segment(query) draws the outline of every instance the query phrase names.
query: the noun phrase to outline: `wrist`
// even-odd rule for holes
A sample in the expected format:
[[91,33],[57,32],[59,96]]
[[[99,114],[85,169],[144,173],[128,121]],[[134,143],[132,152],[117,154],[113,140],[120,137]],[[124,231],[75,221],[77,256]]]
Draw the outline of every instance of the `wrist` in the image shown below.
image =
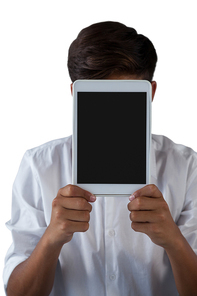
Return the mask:
[[45,232],[42,238],[42,244],[44,248],[50,252],[52,252],[56,254],[57,253],[59,257],[59,254],[63,245],[63,243],[56,240],[50,230],[49,227],[48,227]]
[[178,252],[184,247],[185,243],[185,241],[186,241],[179,228],[177,227],[179,226],[176,226],[177,228],[175,233],[171,238],[169,241],[164,247],[165,250],[168,255]]

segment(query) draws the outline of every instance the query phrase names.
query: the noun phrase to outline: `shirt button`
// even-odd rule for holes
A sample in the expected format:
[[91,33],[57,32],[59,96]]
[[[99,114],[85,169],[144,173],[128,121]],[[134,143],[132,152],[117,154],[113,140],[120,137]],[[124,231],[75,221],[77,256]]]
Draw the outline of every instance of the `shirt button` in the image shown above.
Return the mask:
[[115,232],[113,229],[111,231],[110,229],[108,233],[110,237],[114,237],[115,236]]
[[112,281],[116,280],[116,275],[113,274],[109,276],[110,280]]

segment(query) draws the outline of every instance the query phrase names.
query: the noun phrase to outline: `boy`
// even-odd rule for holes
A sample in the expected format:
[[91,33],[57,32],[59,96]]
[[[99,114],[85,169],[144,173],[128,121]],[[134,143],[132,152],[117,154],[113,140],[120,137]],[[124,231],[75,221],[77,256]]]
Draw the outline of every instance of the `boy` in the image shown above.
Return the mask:
[[[71,185],[71,137],[56,140],[26,152],[22,161],[13,189],[13,202],[12,219],[6,224],[13,234],[13,243],[7,254],[4,272],[4,281],[8,296],[23,295],[49,296],[104,295],[133,295],[137,296],[168,295],[196,295],[197,287],[197,225],[197,155],[190,148],[175,144],[165,137],[152,135],[151,167],[151,184],[131,194],[129,200],[124,197],[97,197],[78,187]],[[133,29],[116,22],[102,22],[81,30],[76,40],[69,46],[68,67],[72,83],[77,79],[145,79],[151,82],[153,98],[156,90],[156,82],[152,80],[157,60],[156,50],[150,40]],[[91,145],[91,141],[84,145]]]

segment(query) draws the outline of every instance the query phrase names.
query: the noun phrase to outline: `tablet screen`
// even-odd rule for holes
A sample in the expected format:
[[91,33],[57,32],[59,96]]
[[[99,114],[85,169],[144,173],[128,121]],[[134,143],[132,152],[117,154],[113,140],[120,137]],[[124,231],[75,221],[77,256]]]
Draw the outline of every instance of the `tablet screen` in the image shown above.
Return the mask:
[[77,184],[145,184],[146,182],[146,96],[147,92],[89,92],[83,91],[77,93],[77,159]]

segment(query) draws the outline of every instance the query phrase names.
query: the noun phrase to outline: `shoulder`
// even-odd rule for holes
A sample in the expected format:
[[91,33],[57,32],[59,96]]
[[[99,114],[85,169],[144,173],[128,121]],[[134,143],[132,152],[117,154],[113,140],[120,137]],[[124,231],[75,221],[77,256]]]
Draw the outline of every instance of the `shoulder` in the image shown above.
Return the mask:
[[170,139],[164,136],[158,135],[152,135],[152,146],[155,153],[156,168],[157,174],[157,183],[159,188],[165,197],[165,198],[169,205],[174,217],[176,221],[180,215],[182,208],[191,202],[196,197],[197,183],[197,153],[192,149],[184,145],[175,143]]
[[37,147],[27,150],[23,158],[23,162],[27,163],[28,164],[33,168],[37,168],[38,172],[43,172],[50,169],[51,168],[55,169],[55,166],[59,168],[69,164],[69,166],[71,165],[72,153],[72,136],[71,136],[63,138],[54,140],[43,144]]
[[39,146],[33,148],[26,151],[26,155],[33,158],[36,157],[42,157],[51,155],[61,154],[67,152],[71,152],[72,148],[72,136],[68,136],[70,137],[67,137],[50,141]]
[[175,143],[167,137],[158,135],[153,135],[152,140],[153,145],[153,149],[155,152],[155,156],[157,171],[158,175],[163,179],[166,179],[168,183],[172,182],[178,186],[185,186],[186,190],[190,185],[195,184],[197,185],[197,154],[194,150],[189,147],[179,144]]
[[191,158],[197,160],[197,154],[192,148],[185,146],[181,144],[178,144],[174,142],[170,139],[169,138],[162,135],[152,135],[152,139],[153,147],[156,153],[159,154],[171,156],[177,158],[188,160]]

